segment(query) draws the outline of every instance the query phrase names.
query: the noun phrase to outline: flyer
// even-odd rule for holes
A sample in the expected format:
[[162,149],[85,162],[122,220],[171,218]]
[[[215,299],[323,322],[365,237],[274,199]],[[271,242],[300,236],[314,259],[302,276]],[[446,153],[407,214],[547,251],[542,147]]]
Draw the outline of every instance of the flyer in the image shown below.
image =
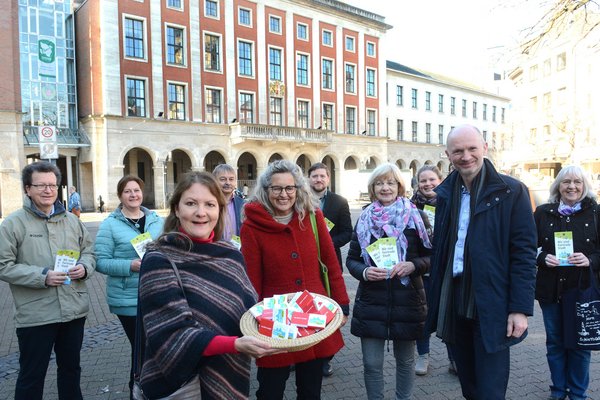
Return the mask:
[[[68,273],[70,269],[75,267],[79,258],[80,253],[78,251],[70,250],[58,250],[55,261],[54,269],[55,271]],[[64,283],[65,284],[70,284],[71,280],[68,274]]]
[[231,239],[231,243],[239,250],[241,250],[241,240],[239,236],[237,235],[232,235]]
[[331,231],[335,225],[334,223],[325,217],[324,219],[328,229],[328,231]]
[[426,214],[431,226],[432,230],[434,229],[435,215],[435,207],[430,205],[425,205],[423,209],[423,212]]
[[564,231],[562,232],[555,232],[554,236],[556,256],[559,261],[559,266],[573,266],[566,260],[573,252],[573,233],[570,231]]
[[377,267],[382,268],[390,269],[399,262],[399,258],[396,243],[396,238],[390,237],[385,238],[381,238],[367,247],[367,251],[375,263]]
[[146,247],[148,243],[152,242],[152,238],[149,232],[145,232],[135,237],[130,241],[134,248],[140,259],[144,257],[145,251],[145,247]]

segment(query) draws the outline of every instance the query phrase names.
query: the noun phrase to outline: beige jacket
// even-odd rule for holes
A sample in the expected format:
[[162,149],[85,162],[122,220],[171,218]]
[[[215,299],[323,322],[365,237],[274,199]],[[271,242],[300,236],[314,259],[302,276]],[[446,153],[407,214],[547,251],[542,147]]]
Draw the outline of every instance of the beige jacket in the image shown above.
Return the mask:
[[[23,208],[9,215],[0,226],[0,280],[9,283],[13,296],[15,307],[15,327],[29,327],[61,322],[66,322],[86,316],[89,309],[89,297],[85,283],[95,268],[95,261],[93,253],[93,244],[86,228],[76,216],[66,212],[62,203],[56,201],[54,214],[49,218],[33,207],[31,201],[26,196]],[[57,287],[46,287],[45,282],[47,271],[54,268],[55,258],[58,250],[75,250],[80,252],[79,263],[85,267],[87,273],[84,279],[72,281],[70,285],[64,285]]]

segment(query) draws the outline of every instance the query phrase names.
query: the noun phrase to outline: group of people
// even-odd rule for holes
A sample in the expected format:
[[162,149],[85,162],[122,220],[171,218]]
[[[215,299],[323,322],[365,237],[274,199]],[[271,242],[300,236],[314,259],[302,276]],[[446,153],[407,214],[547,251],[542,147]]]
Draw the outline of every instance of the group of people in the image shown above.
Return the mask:
[[[386,344],[392,342],[396,366],[396,399],[412,399],[415,374],[427,374],[430,333],[435,332],[447,345],[451,371],[457,373],[465,399],[504,399],[510,370],[510,347],[527,337],[528,317],[533,315],[534,298],[540,302],[547,336],[547,354],[552,382],[549,399],[585,399],[589,378],[590,351],[570,348],[564,343],[561,297],[567,289],[589,285],[589,270],[600,270],[600,235],[595,196],[583,170],[576,166],[562,168],[551,187],[549,202],[533,211],[527,189],[520,181],[499,173],[485,157],[488,147],[478,129],[464,124],[449,132],[446,153],[455,170],[443,180],[439,169],[427,165],[417,172],[417,191],[409,201],[399,168],[385,162],[372,172],[367,183],[370,200],[353,228],[347,200],[329,190],[330,172],[326,164],[313,164],[305,178],[296,164],[283,159],[271,163],[259,177],[254,190],[243,200],[236,190],[236,170],[222,163],[212,172],[190,172],[182,177],[169,200],[169,214],[164,220],[143,206],[144,181],[127,174],[116,184],[120,205],[101,223],[94,246],[83,224],[56,199],[61,174],[55,165],[40,161],[23,168],[24,208],[8,216],[0,227],[0,279],[9,283],[14,297],[20,368],[14,399],[42,399],[46,370],[53,350],[58,364],[58,390],[60,399],[81,399],[79,357],[89,303],[85,282],[95,270],[107,275],[107,301],[111,312],[117,315],[131,345],[130,388],[139,387],[148,398],[162,398],[189,387],[197,387],[203,399],[243,399],[249,397],[251,357],[257,360],[258,399],[281,399],[293,369],[298,399],[320,399],[323,376],[333,374],[332,357],[345,346],[340,330],[314,346],[296,353],[274,348],[253,336],[244,336],[239,329],[239,318],[255,303],[269,296],[305,290],[327,296],[319,261],[327,266],[331,297],[341,306],[344,325],[350,314],[350,301],[344,283],[340,248],[350,242],[345,266],[358,283],[349,332],[360,338],[366,391],[369,399],[384,398],[383,364]],[[573,248],[565,267],[558,257],[554,239],[556,232],[572,232]],[[387,247],[387,259],[375,253],[378,245]]]

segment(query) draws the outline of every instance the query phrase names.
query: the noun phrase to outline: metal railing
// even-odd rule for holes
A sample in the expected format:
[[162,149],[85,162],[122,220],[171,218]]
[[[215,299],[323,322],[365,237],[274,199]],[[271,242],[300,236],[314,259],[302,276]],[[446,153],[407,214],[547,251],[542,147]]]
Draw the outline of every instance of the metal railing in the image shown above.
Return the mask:
[[[56,128],[57,138],[57,142],[59,145],[82,146],[88,146],[91,144],[89,139],[83,129]],[[38,126],[30,126],[23,126],[24,143],[25,145],[32,146],[39,145]]]

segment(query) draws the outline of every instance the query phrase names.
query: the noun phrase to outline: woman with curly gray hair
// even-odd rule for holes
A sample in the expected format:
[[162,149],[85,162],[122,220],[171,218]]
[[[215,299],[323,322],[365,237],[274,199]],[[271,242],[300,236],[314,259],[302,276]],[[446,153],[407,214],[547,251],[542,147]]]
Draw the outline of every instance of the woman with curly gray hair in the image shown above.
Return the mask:
[[[261,300],[274,295],[305,291],[328,296],[321,276],[319,265],[319,251],[322,262],[328,267],[331,296],[343,309],[345,323],[349,310],[349,301],[338,260],[321,211],[314,208],[308,186],[298,166],[288,160],[279,160],[270,164],[258,180],[257,186],[249,202],[244,206],[245,218],[241,230],[242,252],[246,262],[248,275]],[[323,362],[340,350],[344,344],[340,330],[316,345],[305,350],[264,357],[257,360],[259,388],[256,394],[258,400],[271,399],[282,399],[292,364],[296,367],[296,383],[298,398],[311,399],[320,398]],[[315,222],[319,240],[318,244],[310,222]]]

